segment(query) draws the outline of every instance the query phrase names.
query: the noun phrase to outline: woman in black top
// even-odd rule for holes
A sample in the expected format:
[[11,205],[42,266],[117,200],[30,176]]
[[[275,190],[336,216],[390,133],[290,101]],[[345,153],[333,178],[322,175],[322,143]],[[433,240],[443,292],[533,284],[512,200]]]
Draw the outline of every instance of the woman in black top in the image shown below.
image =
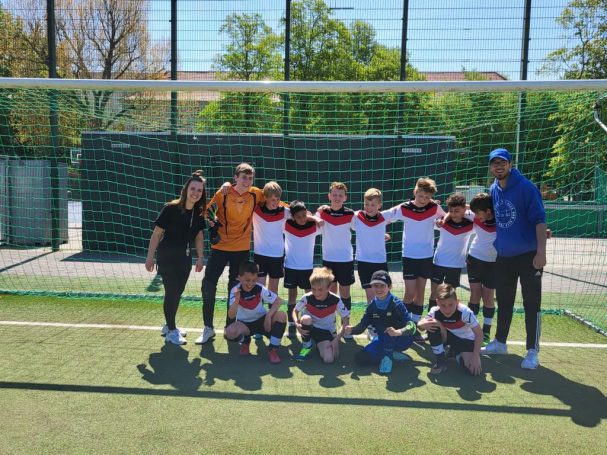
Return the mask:
[[186,182],[181,191],[180,197],[166,204],[162,209],[155,222],[155,227],[150,240],[145,267],[151,273],[154,269],[154,256],[157,251],[157,258],[158,272],[162,278],[165,290],[164,303],[163,307],[166,323],[162,330],[162,335],[167,337],[165,341],[180,345],[186,343],[184,332],[177,329],[175,319],[181,296],[185,288],[192,266],[192,260],[190,256],[190,244],[194,240],[197,254],[195,272],[201,272],[203,268],[203,230],[205,226],[204,211],[206,204],[206,183],[201,171],[196,171]]

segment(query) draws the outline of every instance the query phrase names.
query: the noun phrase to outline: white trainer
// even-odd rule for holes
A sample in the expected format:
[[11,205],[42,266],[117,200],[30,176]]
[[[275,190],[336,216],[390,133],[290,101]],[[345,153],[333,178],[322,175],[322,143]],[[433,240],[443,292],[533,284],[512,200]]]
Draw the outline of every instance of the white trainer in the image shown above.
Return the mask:
[[[161,330],[161,336],[166,337],[169,332],[169,330],[167,324],[164,324]],[[186,337],[187,336],[187,332],[185,330],[178,328],[177,329],[182,337]]]
[[165,341],[166,343],[170,343],[178,345],[183,345],[187,343],[186,339],[181,335],[178,329],[176,329],[168,332],[166,336]]
[[498,354],[501,355],[509,353],[508,352],[506,343],[502,343],[495,339],[490,342],[486,346],[481,348],[481,354],[490,355]]
[[539,361],[538,351],[534,349],[529,349],[526,355],[520,364],[523,369],[528,369],[530,370],[537,369],[540,364]]
[[207,342],[214,337],[215,337],[215,332],[213,328],[205,326],[200,336],[196,339],[195,344],[199,344],[197,345],[203,344]]

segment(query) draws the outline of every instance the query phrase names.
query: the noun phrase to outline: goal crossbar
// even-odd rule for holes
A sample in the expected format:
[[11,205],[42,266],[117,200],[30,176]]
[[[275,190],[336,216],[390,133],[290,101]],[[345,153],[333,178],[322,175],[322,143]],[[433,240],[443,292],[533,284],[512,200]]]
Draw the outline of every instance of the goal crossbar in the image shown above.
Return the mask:
[[554,91],[558,90],[575,91],[585,90],[596,91],[607,90],[607,79],[572,80],[512,81],[454,81],[450,82],[440,81],[190,81],[79,79],[21,78],[0,78],[0,88],[24,89],[89,90],[156,91],[177,91],[188,92],[205,91],[214,92],[301,93],[390,93],[425,92],[483,92]]

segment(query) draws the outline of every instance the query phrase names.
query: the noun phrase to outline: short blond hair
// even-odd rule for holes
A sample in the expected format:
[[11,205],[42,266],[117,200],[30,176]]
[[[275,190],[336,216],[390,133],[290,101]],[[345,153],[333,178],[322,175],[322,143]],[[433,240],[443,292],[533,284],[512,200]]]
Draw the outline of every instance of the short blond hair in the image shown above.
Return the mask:
[[331,285],[335,278],[332,271],[326,267],[320,267],[318,268],[314,268],[312,273],[309,279],[311,285],[318,285],[323,284],[328,287]]
[[332,182],[330,186],[329,191],[330,192],[333,190],[342,190],[347,193],[347,185],[341,182]]
[[436,292],[436,300],[457,300],[457,296],[455,288],[449,284],[445,283],[438,285]]
[[374,199],[379,199],[380,203],[382,200],[382,194],[380,190],[376,188],[369,188],[364,194],[364,200],[366,200],[370,201]]
[[274,196],[280,199],[282,194],[282,189],[279,184],[275,181],[271,181],[267,183],[266,183],[263,189],[263,193],[265,198],[267,198],[271,196]]
[[255,170],[254,170],[253,166],[248,163],[243,162],[238,165],[235,169],[234,175],[238,177],[239,175],[245,173],[243,174],[251,175],[255,174]]
[[432,195],[437,192],[437,188],[436,183],[434,180],[427,177],[422,177],[417,180],[414,192],[421,191],[432,194]]

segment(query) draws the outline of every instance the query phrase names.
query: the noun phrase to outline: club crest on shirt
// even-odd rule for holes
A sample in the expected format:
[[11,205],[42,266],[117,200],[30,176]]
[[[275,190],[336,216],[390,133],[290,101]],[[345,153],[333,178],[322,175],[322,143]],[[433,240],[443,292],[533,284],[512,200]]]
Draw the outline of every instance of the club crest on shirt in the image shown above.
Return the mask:
[[495,204],[494,209],[495,216],[496,220],[496,224],[501,228],[508,228],[512,226],[516,220],[517,216],[516,208],[513,203],[509,200],[505,199],[501,199]]

